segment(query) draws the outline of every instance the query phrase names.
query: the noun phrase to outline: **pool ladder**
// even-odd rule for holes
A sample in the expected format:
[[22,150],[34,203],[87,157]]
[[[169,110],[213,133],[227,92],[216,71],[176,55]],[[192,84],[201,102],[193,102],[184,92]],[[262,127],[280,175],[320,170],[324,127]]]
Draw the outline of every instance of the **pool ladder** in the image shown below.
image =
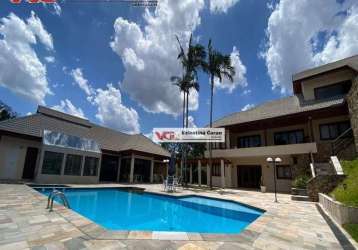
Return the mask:
[[52,212],[53,210],[53,203],[55,198],[58,197],[61,199],[65,207],[70,208],[69,202],[68,201],[64,193],[55,189],[49,195],[48,197],[47,208],[45,208],[50,210],[48,211]]

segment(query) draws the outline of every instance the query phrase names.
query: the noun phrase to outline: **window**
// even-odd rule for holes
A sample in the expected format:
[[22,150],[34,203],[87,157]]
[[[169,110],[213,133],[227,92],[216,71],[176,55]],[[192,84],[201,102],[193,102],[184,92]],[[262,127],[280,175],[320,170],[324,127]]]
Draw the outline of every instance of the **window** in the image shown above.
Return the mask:
[[42,174],[56,175],[60,175],[61,173],[62,163],[64,155],[63,153],[59,153],[55,152],[45,151],[42,168]]
[[281,166],[276,166],[276,169],[277,179],[292,179],[292,174],[291,167],[287,165],[279,165]]
[[213,164],[212,167],[213,172],[212,175],[215,176],[221,176],[221,164]]
[[317,88],[314,89],[315,100],[316,99],[324,99],[343,95],[348,93],[351,87],[351,81],[350,81],[339,82],[341,83],[332,84],[330,85]]
[[86,138],[70,135],[64,133],[51,131],[49,130],[44,130],[43,143],[46,145],[56,146],[60,147],[71,148],[79,150],[95,152],[101,152],[99,146],[96,141]]
[[296,144],[303,143],[304,141],[304,131],[302,130],[294,130],[296,131],[291,131],[279,132],[275,133],[274,136],[275,145],[279,145]]
[[65,166],[64,175],[67,175],[80,176],[81,174],[82,156],[80,155],[74,155],[68,154],[66,157],[66,162]]
[[83,176],[97,176],[97,172],[99,159],[94,157],[85,157],[85,162],[84,167]]
[[345,121],[345,122],[334,123],[328,124],[324,124],[320,125],[320,136],[321,140],[333,140],[335,139],[350,128],[350,123],[349,121]]
[[238,139],[238,148],[243,148],[256,147],[260,147],[261,145],[261,139],[260,135],[252,135],[254,136],[250,136],[240,137]]

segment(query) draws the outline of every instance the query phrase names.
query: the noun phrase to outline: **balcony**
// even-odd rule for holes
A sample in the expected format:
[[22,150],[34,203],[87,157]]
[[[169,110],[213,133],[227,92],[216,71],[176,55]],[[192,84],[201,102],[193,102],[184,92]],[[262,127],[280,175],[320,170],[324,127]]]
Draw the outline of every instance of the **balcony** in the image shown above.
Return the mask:
[[[232,158],[247,157],[270,156],[278,156],[289,155],[302,154],[317,153],[317,146],[315,142],[311,143],[302,143],[298,144],[280,145],[269,146],[257,147],[245,148],[223,149],[213,149],[212,154],[213,158]],[[205,150],[205,158],[209,157],[209,152]]]

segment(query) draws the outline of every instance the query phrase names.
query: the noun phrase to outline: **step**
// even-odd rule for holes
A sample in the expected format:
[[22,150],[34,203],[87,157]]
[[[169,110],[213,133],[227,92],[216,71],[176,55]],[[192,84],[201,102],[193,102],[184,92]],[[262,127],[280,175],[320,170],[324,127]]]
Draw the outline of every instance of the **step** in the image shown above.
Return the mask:
[[306,189],[292,188],[291,189],[291,194],[294,195],[307,196],[307,191]]
[[309,196],[296,195],[292,195],[291,198],[291,200],[300,201],[311,201],[309,197]]

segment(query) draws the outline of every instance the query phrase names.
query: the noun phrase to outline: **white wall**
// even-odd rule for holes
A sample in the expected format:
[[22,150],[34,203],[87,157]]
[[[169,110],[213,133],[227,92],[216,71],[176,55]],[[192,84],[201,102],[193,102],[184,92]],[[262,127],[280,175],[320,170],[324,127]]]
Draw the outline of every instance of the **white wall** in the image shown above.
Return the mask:
[[19,180],[22,178],[23,170],[27,149],[29,147],[41,148],[41,143],[36,141],[27,140],[13,137],[5,136],[1,136],[0,143],[0,179]]

